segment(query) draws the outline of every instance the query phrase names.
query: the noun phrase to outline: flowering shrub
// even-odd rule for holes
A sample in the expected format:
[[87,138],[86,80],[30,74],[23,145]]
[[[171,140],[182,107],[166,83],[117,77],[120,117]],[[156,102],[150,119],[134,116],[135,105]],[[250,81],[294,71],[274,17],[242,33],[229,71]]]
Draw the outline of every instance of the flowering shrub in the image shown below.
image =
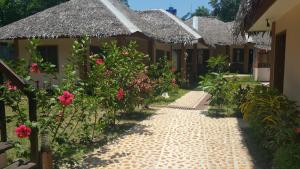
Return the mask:
[[[28,120],[26,111],[20,107],[22,98],[22,94],[12,82],[8,81],[1,86],[2,98],[14,111],[17,115],[16,133],[19,138],[25,138],[29,137],[32,128],[38,127],[41,135],[42,146],[51,147],[54,153],[56,159],[61,160],[70,155],[70,151],[75,151],[70,148],[75,144],[84,143],[92,141],[104,131],[107,127],[114,126],[116,121],[116,114],[124,112],[132,112],[137,106],[145,104],[145,100],[152,95],[153,89],[158,93],[165,92],[177,86],[175,78],[168,65],[156,65],[155,69],[149,72],[144,63],[145,55],[136,50],[136,44],[132,42],[123,47],[119,47],[114,43],[103,45],[104,53],[89,54],[89,45],[90,41],[88,37],[84,37],[74,42],[73,47],[72,56],[70,56],[70,64],[64,65],[64,76],[59,85],[53,85],[47,82],[56,79],[55,72],[55,66],[46,62],[36,50],[39,42],[38,40],[33,39],[27,49],[31,56],[30,63],[24,63],[14,67],[17,73],[33,84],[37,79],[30,75],[41,73],[47,78],[46,84],[47,88],[39,88],[32,86],[27,89],[36,93],[38,103],[37,107],[39,119],[38,123],[32,123]],[[160,71],[156,76],[155,71]],[[74,163],[74,159],[68,162]]]
[[149,72],[149,76],[154,82],[154,97],[160,96],[165,92],[167,92],[177,88],[178,87],[176,83],[176,77],[174,73],[170,64],[168,63],[167,58],[168,57],[162,57],[158,62],[158,63],[150,65]]

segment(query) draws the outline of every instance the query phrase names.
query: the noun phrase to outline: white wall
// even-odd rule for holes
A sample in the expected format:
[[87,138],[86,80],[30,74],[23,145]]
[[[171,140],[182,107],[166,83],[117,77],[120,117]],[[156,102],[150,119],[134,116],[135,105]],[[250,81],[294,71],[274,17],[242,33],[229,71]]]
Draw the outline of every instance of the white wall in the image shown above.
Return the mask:
[[277,21],[276,22],[276,33],[279,33],[283,31],[286,31],[286,53],[285,64],[284,85],[284,94],[288,96],[291,99],[297,101],[299,107],[300,105],[300,18],[300,5],[298,5],[291,10],[285,15]]

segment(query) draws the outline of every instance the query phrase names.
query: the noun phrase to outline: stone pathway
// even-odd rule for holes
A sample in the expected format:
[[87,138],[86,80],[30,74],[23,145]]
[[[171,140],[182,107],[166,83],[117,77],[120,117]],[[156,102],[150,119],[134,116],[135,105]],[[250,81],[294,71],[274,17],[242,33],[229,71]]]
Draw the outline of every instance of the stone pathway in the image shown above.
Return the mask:
[[[117,140],[103,147],[88,155],[85,161],[83,168],[131,169],[163,169],[167,168],[178,169],[251,169],[255,168],[247,148],[244,144],[242,135],[239,126],[239,121],[234,118],[222,118],[218,119],[208,117],[202,114],[200,110],[183,110],[168,108],[164,108],[157,111],[156,114],[147,120],[141,122],[133,129]],[[194,93],[188,93],[187,96],[192,96]],[[185,96],[183,98],[192,99]]]
[[200,91],[192,91],[188,93],[174,102],[168,105],[170,106],[167,107],[174,108],[178,107],[185,108],[196,109],[203,100],[204,102],[208,95],[206,92]]

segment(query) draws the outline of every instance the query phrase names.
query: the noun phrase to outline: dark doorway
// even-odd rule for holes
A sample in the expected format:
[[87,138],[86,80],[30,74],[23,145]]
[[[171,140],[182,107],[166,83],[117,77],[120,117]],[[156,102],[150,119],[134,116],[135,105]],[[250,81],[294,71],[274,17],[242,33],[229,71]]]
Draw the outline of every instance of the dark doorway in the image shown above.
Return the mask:
[[203,60],[201,61],[203,61],[202,66],[203,64],[201,72],[204,74],[208,72],[208,60],[210,56],[210,50],[208,49],[204,49],[202,55],[203,56]]
[[286,32],[283,32],[276,35],[276,40],[275,55],[274,74],[274,86],[279,92],[283,93],[284,81],[284,76],[285,62],[285,58],[286,40]]
[[250,49],[249,52],[248,68],[248,73],[253,73],[253,68],[254,54],[254,49]]

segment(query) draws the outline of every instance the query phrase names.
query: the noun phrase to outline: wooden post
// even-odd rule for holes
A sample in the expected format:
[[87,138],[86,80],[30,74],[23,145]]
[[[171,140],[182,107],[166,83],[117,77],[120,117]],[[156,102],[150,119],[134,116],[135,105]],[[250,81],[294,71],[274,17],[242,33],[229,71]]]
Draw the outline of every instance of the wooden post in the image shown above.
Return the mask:
[[271,34],[272,38],[271,51],[271,60],[270,58],[271,62],[270,67],[271,68],[270,71],[270,86],[273,87],[274,87],[274,77],[275,61],[275,56],[276,40],[276,22],[273,22],[272,25],[272,30],[271,32],[272,36]]
[[[7,140],[7,135],[6,120],[5,108],[5,104],[4,101],[0,101],[0,121],[1,137],[1,142],[6,142]],[[3,76],[1,73],[0,78],[0,82],[2,85],[3,81]]]
[[186,48],[184,44],[182,44],[180,60],[181,62],[181,77],[184,82],[186,82],[183,84],[186,84],[187,78],[187,73],[186,75],[187,71],[187,57]]
[[249,60],[249,47],[247,43],[245,46],[244,44],[244,55],[243,70],[244,73],[250,73],[248,72]]
[[[38,140],[38,130],[37,128],[33,128],[30,136],[31,156],[31,161],[36,163],[37,165],[39,161],[39,157]],[[28,95],[29,113],[29,118],[31,122],[37,122],[37,104],[36,95],[35,93],[31,93]]]
[[198,55],[197,44],[194,44],[193,47],[192,63],[192,73],[193,81],[196,81],[198,73],[197,72],[197,68],[198,62],[197,64],[198,60],[197,59]]
[[152,39],[148,40],[148,50],[149,58],[151,59],[151,63],[156,63],[155,52],[154,41],[155,40]]

